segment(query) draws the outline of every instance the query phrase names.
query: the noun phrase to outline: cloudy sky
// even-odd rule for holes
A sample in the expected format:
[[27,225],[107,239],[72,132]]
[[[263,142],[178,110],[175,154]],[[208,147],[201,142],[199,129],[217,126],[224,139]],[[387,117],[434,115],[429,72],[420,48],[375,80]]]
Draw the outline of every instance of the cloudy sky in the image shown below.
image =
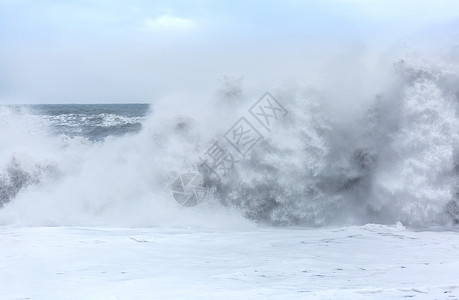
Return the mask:
[[150,102],[173,93],[193,93],[211,88],[222,74],[242,75],[248,83],[268,84],[280,80],[287,80],[312,67],[314,54],[327,53],[331,56],[354,49],[355,45],[386,47],[391,43],[432,26],[441,26],[459,20],[459,0],[331,0],[241,1],[175,0],[169,1],[73,0],[61,1],[39,0],[0,0],[0,103],[96,103],[119,102]]

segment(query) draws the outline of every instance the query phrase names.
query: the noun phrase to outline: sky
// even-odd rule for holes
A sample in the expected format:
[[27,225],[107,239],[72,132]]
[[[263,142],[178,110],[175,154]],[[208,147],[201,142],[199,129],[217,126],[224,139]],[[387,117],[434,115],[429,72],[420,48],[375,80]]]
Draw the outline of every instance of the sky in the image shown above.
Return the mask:
[[316,67],[318,57],[327,58],[358,49],[387,49],[390,44],[428,28],[448,24],[459,24],[459,0],[331,0],[241,1],[175,0],[169,1],[73,0],[61,1],[39,0],[0,0],[0,103],[92,103],[151,102],[175,93],[197,93],[213,89],[224,74],[243,77],[247,85],[269,86],[283,80],[296,80]]

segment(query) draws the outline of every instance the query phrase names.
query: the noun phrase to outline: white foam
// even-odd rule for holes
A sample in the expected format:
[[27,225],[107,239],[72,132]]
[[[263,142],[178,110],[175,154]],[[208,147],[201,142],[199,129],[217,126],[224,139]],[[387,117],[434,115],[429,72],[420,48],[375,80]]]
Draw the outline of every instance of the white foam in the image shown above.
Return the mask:
[[[180,207],[170,195],[170,186],[177,176],[192,169],[202,155],[259,97],[243,94],[241,87],[225,87],[239,92],[197,97],[177,94],[158,101],[153,106],[153,113],[143,120],[143,130],[138,134],[120,137],[108,137],[105,142],[91,143],[85,139],[49,136],[46,122],[25,112],[14,113],[4,108],[0,112],[0,164],[3,171],[14,158],[29,172],[50,166],[52,171],[38,174],[39,183],[22,188],[10,203],[0,210],[0,224],[39,225],[183,226],[223,227],[249,223],[243,217],[272,224],[328,225],[333,224],[359,224],[369,222],[391,223],[399,221],[409,225],[424,226],[449,223],[451,216],[446,213],[446,206],[454,200],[458,175],[454,172],[458,141],[457,106],[458,58],[440,54],[432,57],[428,52],[417,56],[403,53],[396,59],[390,59],[381,70],[362,70],[360,65],[355,72],[363,72],[353,81],[346,77],[347,70],[336,69],[336,76],[320,85],[282,85],[271,92],[289,111],[288,118],[283,119],[271,133],[263,132],[266,140],[237,165],[233,175],[222,183],[213,183],[218,189],[212,201],[191,209]],[[125,119],[108,114],[100,114],[104,121],[100,126],[142,121],[136,118]],[[371,83],[372,87],[359,88],[361,77]],[[346,103],[361,104],[359,109],[344,109]],[[390,73],[387,66],[402,59]],[[71,124],[76,116],[63,116]],[[339,102],[342,109],[333,109],[333,104]]]

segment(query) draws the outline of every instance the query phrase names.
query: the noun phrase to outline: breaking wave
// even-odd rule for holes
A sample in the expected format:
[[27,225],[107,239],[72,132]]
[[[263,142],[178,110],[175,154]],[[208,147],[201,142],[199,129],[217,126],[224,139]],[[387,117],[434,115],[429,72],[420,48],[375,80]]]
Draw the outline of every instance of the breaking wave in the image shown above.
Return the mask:
[[257,100],[257,96],[245,95],[241,80],[226,79],[222,87],[213,99],[194,101],[177,97],[155,102],[148,118],[123,120],[111,115],[95,115],[100,128],[107,122],[128,124],[142,122],[142,128],[138,133],[120,136],[109,136],[101,143],[79,136],[51,134],[50,125],[57,118],[65,118],[67,126],[78,128],[82,117],[76,114],[44,118],[25,111],[13,111],[5,107],[0,108],[0,206],[0,223],[28,225],[195,226],[216,226],[220,224],[249,224],[246,219],[261,223],[280,225],[324,226],[329,225],[401,222],[406,225],[418,227],[455,224],[459,218],[459,51],[453,47],[435,55],[409,52],[386,59],[384,64],[370,71],[347,69],[320,85],[306,84],[284,85],[270,91],[289,112],[261,142],[221,181],[206,176],[205,183],[213,189],[213,194],[202,204],[193,208],[180,207],[174,200],[170,192],[171,183],[182,173],[194,170],[200,156]]

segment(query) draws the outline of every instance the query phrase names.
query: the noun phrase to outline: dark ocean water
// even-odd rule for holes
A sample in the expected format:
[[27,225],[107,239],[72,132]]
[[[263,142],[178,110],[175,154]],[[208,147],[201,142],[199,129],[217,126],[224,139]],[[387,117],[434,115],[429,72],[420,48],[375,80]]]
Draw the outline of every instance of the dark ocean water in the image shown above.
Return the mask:
[[150,107],[149,104],[41,104],[39,105],[29,105],[25,107],[31,114],[41,116],[49,125],[54,134],[59,135],[64,134],[71,137],[80,136],[87,138],[92,141],[102,141],[108,136],[121,136],[128,133],[137,133],[142,127],[141,123],[145,119]]

